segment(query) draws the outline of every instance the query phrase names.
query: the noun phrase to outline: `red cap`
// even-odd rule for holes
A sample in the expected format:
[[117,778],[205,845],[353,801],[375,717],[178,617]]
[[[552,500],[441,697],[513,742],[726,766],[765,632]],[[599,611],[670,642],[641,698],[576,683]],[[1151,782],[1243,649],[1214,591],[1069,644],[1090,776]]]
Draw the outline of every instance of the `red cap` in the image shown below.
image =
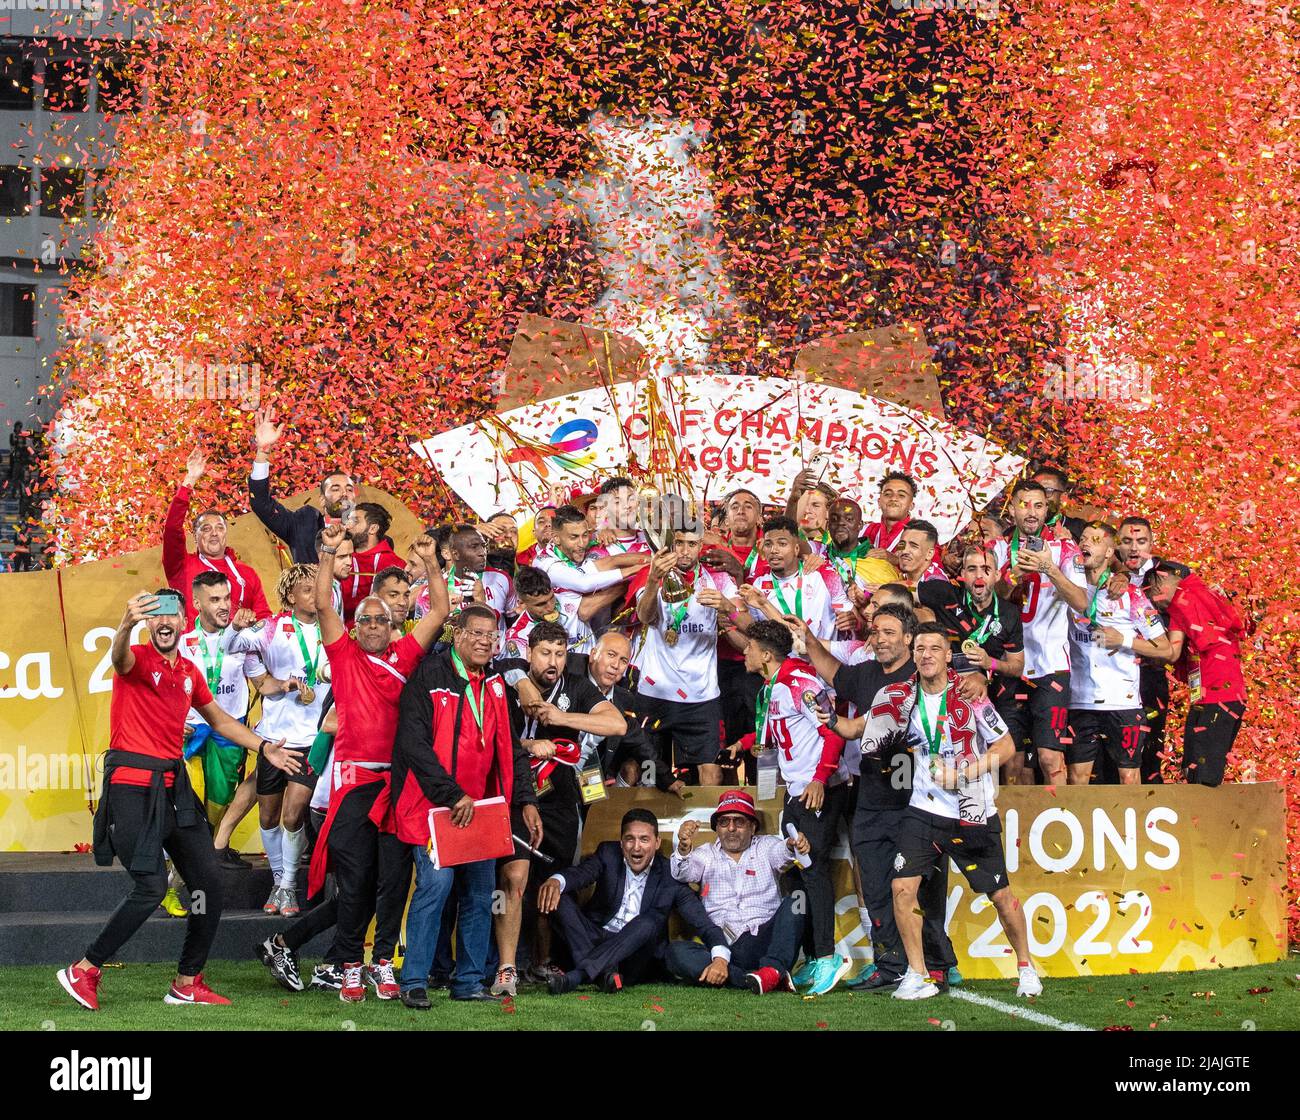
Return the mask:
[[716,832],[716,823],[719,816],[726,813],[736,813],[747,816],[753,820],[761,826],[761,819],[756,809],[752,796],[746,791],[737,789],[724,792],[720,797],[718,805],[710,819],[710,829]]

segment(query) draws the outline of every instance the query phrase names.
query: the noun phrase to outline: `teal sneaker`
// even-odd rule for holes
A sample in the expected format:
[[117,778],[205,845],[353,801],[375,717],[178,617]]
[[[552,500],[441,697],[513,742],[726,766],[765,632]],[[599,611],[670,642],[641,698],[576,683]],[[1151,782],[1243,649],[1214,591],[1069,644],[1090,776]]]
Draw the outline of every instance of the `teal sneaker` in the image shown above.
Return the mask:
[[805,958],[803,965],[796,971],[792,974],[792,981],[796,988],[803,987],[811,983],[816,969],[817,960],[812,958]]
[[957,967],[954,966],[947,970],[947,982],[950,987],[956,987],[961,986],[964,982],[964,978]]
[[835,955],[816,960],[811,987],[806,994],[817,996],[825,995],[834,989],[837,984],[850,970],[852,966],[849,959]]

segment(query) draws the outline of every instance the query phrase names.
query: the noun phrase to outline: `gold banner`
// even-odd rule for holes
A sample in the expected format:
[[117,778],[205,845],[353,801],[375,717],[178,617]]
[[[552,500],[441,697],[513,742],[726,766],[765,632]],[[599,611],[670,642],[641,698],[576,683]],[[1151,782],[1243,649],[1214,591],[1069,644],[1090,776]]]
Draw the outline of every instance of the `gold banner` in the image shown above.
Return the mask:
[[[1286,870],[1283,792],[1275,782],[1206,788],[1195,786],[1003,787],[997,795],[1012,888],[1026,912],[1032,954],[1041,973],[1052,977],[1178,971],[1274,962],[1286,956]],[[949,866],[947,925],[963,974],[972,979],[1014,978],[1016,965],[994,909],[985,896],[973,894],[957,867]],[[713,842],[707,821],[721,790],[700,787],[686,800],[646,789],[616,789],[591,809],[582,841],[585,854],[603,839],[617,839],[621,815],[634,804],[650,808],[661,820],[662,851],[668,854],[678,823],[689,818],[702,820],[701,842]],[[835,848],[837,952],[865,964],[871,957],[870,941],[860,922],[845,833]],[[763,802],[764,831],[776,832],[780,802]]]
[[[0,614],[0,851],[68,851],[91,840],[91,804],[97,797],[108,736],[112,673],[109,655],[113,635],[131,595],[164,585],[160,547],[56,570],[0,575],[4,609]],[[251,513],[233,519],[228,540],[240,559],[258,570],[271,610],[279,610],[274,588],[281,569],[276,540]],[[422,527],[410,510],[386,492],[360,486],[358,501],[379,501],[394,517],[390,533],[401,555]],[[236,834],[236,845],[256,835],[256,813],[250,814]],[[315,491],[302,493],[284,503],[294,509],[313,497]]]

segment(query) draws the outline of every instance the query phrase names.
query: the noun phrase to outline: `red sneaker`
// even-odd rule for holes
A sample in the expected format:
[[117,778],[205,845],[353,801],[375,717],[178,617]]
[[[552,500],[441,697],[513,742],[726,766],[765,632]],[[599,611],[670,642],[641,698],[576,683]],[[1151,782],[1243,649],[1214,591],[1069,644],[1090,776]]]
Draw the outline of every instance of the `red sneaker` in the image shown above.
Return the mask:
[[212,991],[204,982],[202,974],[198,974],[190,985],[182,986],[173,981],[169,991],[164,998],[164,1002],[172,1005],[195,1004],[220,1005],[231,1005],[231,1000]]
[[57,977],[62,987],[82,1006],[91,1010],[99,1010],[97,990],[102,974],[100,969],[93,966],[87,969],[80,969],[74,964],[58,972]]
[[773,967],[763,967],[746,975],[746,982],[751,991],[761,995],[777,990],[781,985],[781,973]]
[[340,999],[347,1002],[359,1003],[365,1000],[364,969],[360,962],[343,964],[343,981],[339,993]]
[[396,980],[392,963],[388,960],[381,960],[366,967],[366,978],[374,988],[377,996],[381,1000],[391,1000],[399,998],[402,990]]

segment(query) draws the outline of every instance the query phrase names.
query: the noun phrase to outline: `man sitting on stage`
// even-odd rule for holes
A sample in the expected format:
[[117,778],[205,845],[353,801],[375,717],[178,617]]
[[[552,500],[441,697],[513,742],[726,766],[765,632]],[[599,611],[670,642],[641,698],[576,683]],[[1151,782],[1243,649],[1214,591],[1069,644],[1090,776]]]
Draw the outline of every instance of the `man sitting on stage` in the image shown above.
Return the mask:
[[[554,996],[573,991],[584,982],[597,982],[605,992],[616,992],[654,967],[665,950],[669,914],[674,909],[712,948],[712,965],[725,969],[730,955],[722,931],[714,925],[696,893],[672,877],[668,861],[659,854],[658,819],[647,809],[633,808],[622,817],[620,842],[606,841],[575,867],[549,878],[538,891],[538,908],[544,913],[552,913],[574,960],[574,970],[550,978],[549,990]],[[585,907],[579,905],[576,894],[593,884],[596,890]]]
[[682,883],[698,882],[707,913],[729,939],[728,961],[719,961],[717,953],[694,941],[676,940],[668,945],[667,961],[670,971],[684,981],[753,990],[757,995],[777,990],[795,991],[789,972],[798,951],[804,923],[803,915],[796,912],[794,895],[780,896],[779,874],[793,863],[795,853],[806,855],[810,845],[801,833],[795,839],[757,835],[762,825],[751,795],[739,789],[723,793],[709,824],[718,839],[704,848],[693,847],[700,823],[689,819],[681,825],[670,865],[673,877]]

